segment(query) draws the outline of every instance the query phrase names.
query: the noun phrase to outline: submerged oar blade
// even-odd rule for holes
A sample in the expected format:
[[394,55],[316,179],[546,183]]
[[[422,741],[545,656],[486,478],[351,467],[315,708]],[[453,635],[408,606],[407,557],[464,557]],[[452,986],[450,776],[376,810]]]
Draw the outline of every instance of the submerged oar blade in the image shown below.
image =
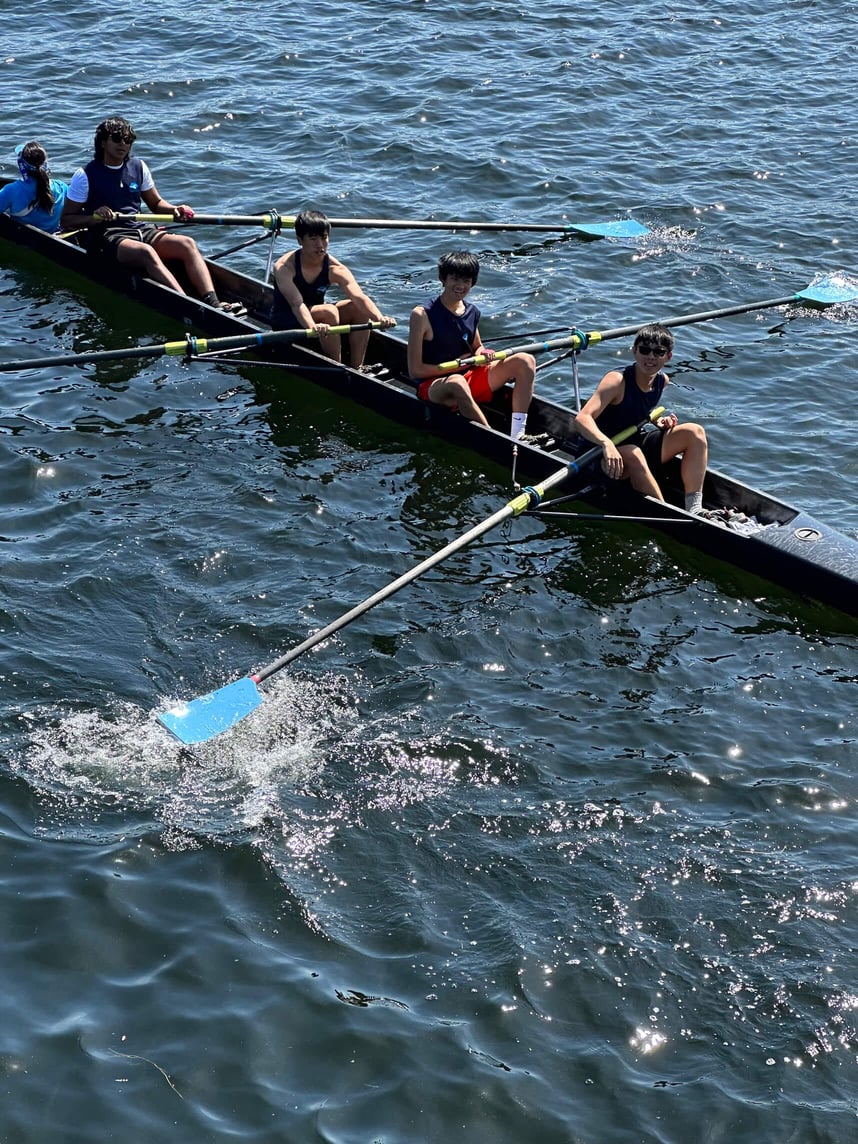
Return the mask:
[[822,305],[831,305],[848,302],[858,299],[858,286],[846,276],[841,274],[832,274],[798,292],[794,297]]
[[157,715],[158,721],[182,742],[186,744],[197,744],[213,738],[237,724],[262,703],[262,697],[254,681],[249,676]]
[[585,223],[571,224],[568,229],[595,237],[612,238],[629,238],[647,235],[651,232],[646,226],[634,220],[628,219],[621,219],[607,222]]

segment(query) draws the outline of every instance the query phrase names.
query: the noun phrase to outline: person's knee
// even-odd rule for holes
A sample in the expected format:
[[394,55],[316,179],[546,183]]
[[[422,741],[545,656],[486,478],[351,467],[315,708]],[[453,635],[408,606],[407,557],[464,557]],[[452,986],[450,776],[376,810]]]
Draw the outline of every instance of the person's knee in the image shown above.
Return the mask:
[[153,267],[159,264],[161,260],[152,247],[145,243],[134,241],[125,241],[120,244],[117,257],[120,262],[125,262],[144,269]]
[[623,475],[631,479],[648,474],[649,470],[644,456],[640,449],[634,447],[620,452],[623,463]]
[[332,304],[325,303],[317,305],[312,308],[312,316],[317,323],[325,324],[333,326],[341,324],[341,314],[337,307]]
[[436,387],[430,390],[430,398],[436,402],[451,407],[457,407],[461,413],[471,411],[475,405],[471,391],[465,378],[460,375],[447,378]]
[[518,382],[532,385],[535,377],[536,365],[535,358],[531,354],[519,352],[512,356],[509,362],[513,369],[513,379]]
[[366,321],[371,317],[368,301],[361,297],[349,300],[349,310],[352,316],[352,321]]
[[188,236],[172,233],[148,247],[156,257],[170,259],[186,262],[193,258],[197,250],[196,243]]

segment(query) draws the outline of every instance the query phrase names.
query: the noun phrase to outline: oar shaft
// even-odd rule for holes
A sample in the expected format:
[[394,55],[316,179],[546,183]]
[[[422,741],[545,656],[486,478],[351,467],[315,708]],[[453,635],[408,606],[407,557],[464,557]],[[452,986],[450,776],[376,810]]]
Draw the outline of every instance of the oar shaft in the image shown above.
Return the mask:
[[634,335],[642,326],[651,322],[667,327],[674,327],[714,320],[725,317],[747,313],[757,310],[772,308],[793,303],[799,300],[797,294],[751,303],[739,304],[708,311],[663,319],[652,319],[627,326],[599,332],[595,331],[588,334],[589,342],[604,341]]
[[[138,358],[156,358],[164,356],[197,356],[201,354],[241,348],[255,348],[274,343],[289,342],[307,338],[313,339],[322,336],[315,330],[291,329],[279,331],[261,331],[251,334],[242,334],[209,339],[189,335],[185,340],[149,346],[139,346],[18,361],[0,362],[0,372],[15,372],[27,369],[44,368],[66,365],[83,365],[93,363]],[[328,335],[347,335],[355,331],[379,329],[384,325],[380,321],[328,327]]]
[[[602,446],[595,446],[576,460],[569,462],[549,476],[540,485],[526,489],[493,514],[391,582],[276,660],[252,674],[250,678],[258,684],[335,634],[376,606],[389,598],[430,570],[513,516],[517,516],[539,503],[546,492],[585,468],[603,455]],[[636,432],[638,426],[630,426],[612,438],[615,444],[620,444]],[[653,416],[658,416],[662,409],[654,411]]]
[[[591,331],[586,334],[586,344],[590,344],[635,335],[643,326],[652,322],[667,327],[677,327],[789,304],[802,301],[800,294],[792,295],[751,303],[739,304],[713,310],[662,319],[641,321],[635,324],[602,331]],[[531,343],[496,352],[492,359],[479,355],[441,363],[438,367],[439,371],[446,372],[484,364],[491,360],[503,360],[516,353],[538,353],[565,347],[581,348],[585,340],[576,333],[564,338]]]
[[[393,595],[431,569],[506,520],[525,511],[531,503],[530,493],[524,492],[491,516],[424,560],[322,629],[309,637],[274,662],[254,673],[251,678],[258,683],[285,667],[303,654],[332,636],[376,606]],[[568,473],[565,467],[561,472],[564,479]]]
[[450,220],[417,220],[358,218],[351,219],[333,218],[329,220],[332,226],[344,228],[369,228],[458,231],[505,232],[513,231],[543,233],[562,233],[577,229],[573,224],[544,224],[505,222]]
[[522,345],[505,350],[496,351],[491,359],[483,355],[476,355],[468,358],[458,359],[440,363],[436,368],[440,371],[448,371],[483,364],[490,360],[501,361],[516,353],[530,353],[534,354],[562,348],[577,347],[581,344],[582,339],[579,335],[573,334],[559,339],[547,340]]

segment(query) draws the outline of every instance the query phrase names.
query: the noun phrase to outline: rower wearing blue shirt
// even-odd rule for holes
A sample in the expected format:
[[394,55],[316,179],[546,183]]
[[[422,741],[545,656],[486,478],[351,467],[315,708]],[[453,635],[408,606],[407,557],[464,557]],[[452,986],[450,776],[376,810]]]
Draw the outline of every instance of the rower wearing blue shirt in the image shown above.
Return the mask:
[[17,220],[49,232],[58,232],[68,187],[65,182],[51,178],[46,150],[39,142],[31,141],[16,147],[16,156],[21,179],[0,189],[0,213],[6,213]]

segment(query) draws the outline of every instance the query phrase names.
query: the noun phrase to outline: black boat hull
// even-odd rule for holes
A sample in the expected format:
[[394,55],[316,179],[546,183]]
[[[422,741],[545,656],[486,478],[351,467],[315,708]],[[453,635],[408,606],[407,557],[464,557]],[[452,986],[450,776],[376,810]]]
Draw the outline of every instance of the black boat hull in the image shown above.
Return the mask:
[[[706,507],[733,507],[765,526],[748,535],[684,513],[677,469],[666,481],[666,503],[642,498],[620,483],[598,481],[581,496],[601,511],[643,518],[686,544],[793,591],[858,616],[858,542],[796,508],[710,469],[703,489]],[[330,361],[309,346],[291,342],[269,346],[259,353],[291,372],[373,410],[402,425],[438,435],[510,470],[514,448],[509,438],[510,390],[502,390],[486,410],[491,429],[469,422],[441,407],[420,402],[406,375],[406,343],[391,334],[373,331],[366,360],[390,371],[382,378]],[[34,252],[71,271],[129,297],[187,327],[210,336],[225,336],[267,328],[272,292],[269,286],[213,262],[208,263],[220,298],[244,303],[248,317],[237,318],[148,280],[122,272],[115,264],[92,257],[72,242],[17,223],[0,214],[0,238]],[[547,450],[520,443],[517,452],[517,479],[535,484],[573,461],[581,443],[575,432],[573,411],[536,396],[528,415],[528,433],[548,435],[554,442]]]

